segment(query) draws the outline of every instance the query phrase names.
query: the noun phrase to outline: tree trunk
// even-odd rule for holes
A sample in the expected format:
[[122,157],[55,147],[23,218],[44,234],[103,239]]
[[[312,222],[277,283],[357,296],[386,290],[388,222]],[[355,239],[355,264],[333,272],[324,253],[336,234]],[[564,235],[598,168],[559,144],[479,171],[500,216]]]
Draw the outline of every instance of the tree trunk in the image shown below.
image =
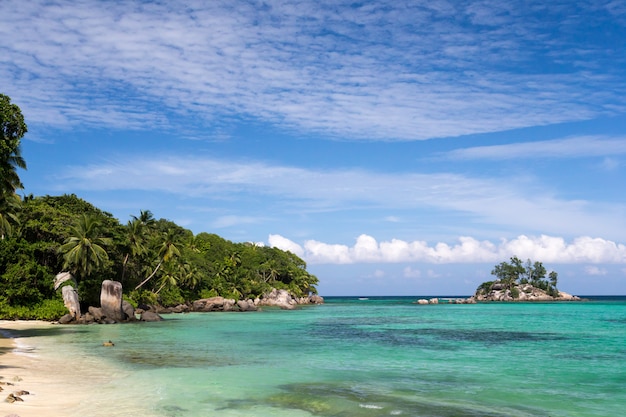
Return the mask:
[[135,290],[139,289],[141,287],[149,280],[154,276],[162,264],[163,260],[162,262],[161,260],[153,272],[143,281],[135,287]]

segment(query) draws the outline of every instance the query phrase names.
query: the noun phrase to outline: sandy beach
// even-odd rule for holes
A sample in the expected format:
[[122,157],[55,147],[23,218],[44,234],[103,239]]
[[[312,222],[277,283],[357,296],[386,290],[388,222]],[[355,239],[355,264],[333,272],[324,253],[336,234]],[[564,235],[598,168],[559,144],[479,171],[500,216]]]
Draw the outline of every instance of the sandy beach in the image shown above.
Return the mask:
[[[48,322],[34,321],[0,321],[0,380],[3,390],[0,394],[0,417],[10,416],[29,417],[59,417],[68,415],[68,411],[77,406],[87,398],[87,392],[81,387],[80,376],[61,356],[49,355],[45,352],[41,352],[36,344],[38,337],[20,337],[20,332],[29,329],[41,329],[54,325]],[[30,394],[18,395],[23,400],[11,403],[6,400],[9,394],[26,391]]]

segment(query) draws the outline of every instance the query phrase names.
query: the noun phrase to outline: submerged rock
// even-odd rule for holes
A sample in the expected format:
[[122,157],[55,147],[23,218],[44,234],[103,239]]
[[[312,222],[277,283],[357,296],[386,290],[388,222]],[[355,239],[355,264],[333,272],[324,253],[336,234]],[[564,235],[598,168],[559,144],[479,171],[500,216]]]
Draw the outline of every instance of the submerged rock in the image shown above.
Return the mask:
[[150,311],[145,311],[141,313],[140,320],[146,322],[154,322],[163,321],[163,318],[158,314],[154,312]]

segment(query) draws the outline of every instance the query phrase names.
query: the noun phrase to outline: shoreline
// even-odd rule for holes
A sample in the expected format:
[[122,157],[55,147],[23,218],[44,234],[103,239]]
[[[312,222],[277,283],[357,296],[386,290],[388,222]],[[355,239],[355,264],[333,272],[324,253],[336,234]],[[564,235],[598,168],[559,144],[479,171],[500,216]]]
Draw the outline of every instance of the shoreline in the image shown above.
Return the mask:
[[[78,381],[81,374],[72,369],[70,360],[63,361],[62,355],[51,355],[46,348],[38,345],[37,336],[20,337],[20,332],[42,329],[54,325],[50,322],[40,321],[10,321],[0,320],[0,382],[14,385],[1,385],[3,390],[0,394],[0,417],[8,416],[31,417],[59,417],[68,415],[68,411],[78,406],[84,399],[88,397],[88,393]],[[27,390],[28,394],[18,396],[24,401],[17,401],[12,403],[5,401],[11,393]]]

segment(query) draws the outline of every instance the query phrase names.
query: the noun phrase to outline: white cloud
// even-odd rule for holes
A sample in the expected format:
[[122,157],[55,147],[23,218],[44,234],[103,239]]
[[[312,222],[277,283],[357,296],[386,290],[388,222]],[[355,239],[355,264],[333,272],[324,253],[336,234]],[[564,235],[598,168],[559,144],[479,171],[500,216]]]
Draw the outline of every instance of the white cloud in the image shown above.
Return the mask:
[[607,274],[607,269],[596,266],[586,266],[585,268],[585,272],[589,275],[598,276],[602,276]]
[[408,266],[403,269],[403,276],[406,278],[410,278],[415,279],[420,278],[422,274],[420,270],[418,269],[413,269],[412,267]]
[[440,274],[435,271],[431,269],[427,270],[427,276],[430,278],[437,278],[441,277],[441,274]]
[[[597,115],[623,111],[623,82],[620,57],[611,55],[591,38],[581,40],[576,29],[592,13],[599,28],[614,21],[585,6],[544,43],[545,28],[564,18],[559,8],[544,7],[540,15],[519,3],[487,7],[481,2],[454,3],[435,1],[402,3],[383,0],[356,8],[352,2],[320,1],[276,1],[263,8],[244,1],[188,1],[184,7],[169,3],[73,1],[54,2],[6,0],[0,3],[0,77],[33,123],[45,126],[88,126],[182,130],[177,118],[191,116],[217,128],[230,116],[250,117],[292,129],[320,132],[333,136],[355,139],[412,140],[477,133],[585,119]],[[550,59],[557,63],[560,71],[543,73],[533,64]],[[522,74],[519,68],[533,65],[533,73]],[[197,134],[205,129],[199,126],[182,133]],[[585,50],[585,61],[580,59],[580,49]]]
[[[621,264],[626,263],[626,245],[598,238],[584,237],[577,238],[568,243],[562,238],[542,235],[537,237],[520,236],[512,240],[504,240],[497,244],[487,241],[479,241],[470,237],[461,237],[456,244],[451,245],[441,242],[430,245],[423,241],[408,242],[395,239],[391,241],[377,242],[372,236],[360,235],[353,246],[337,244],[329,244],[312,240],[305,241],[300,255],[308,262],[314,264],[396,263],[415,262],[439,264],[462,263],[491,263],[505,261],[514,256],[549,263],[612,263]],[[302,247],[294,242],[281,236],[270,235],[270,245],[287,250],[293,246]],[[419,276],[420,272],[405,267],[404,276]],[[431,272],[426,273],[431,276]]]
[[[623,204],[561,199],[531,182],[505,177],[484,179],[446,173],[381,173],[362,170],[317,170],[286,166],[274,166],[258,161],[232,161],[208,157],[143,155],[116,157],[102,163],[83,166],[58,166],[60,172],[49,186],[60,192],[125,190],[162,191],[186,198],[226,200],[235,195],[240,202],[248,196],[263,197],[264,205],[260,211],[277,213],[272,201],[280,201],[280,210],[307,213],[387,208],[397,211],[430,210],[464,216],[468,223],[498,225],[551,234],[582,235],[598,234],[610,238],[618,238],[626,228],[626,208]],[[365,240],[357,247],[361,252],[369,250]],[[392,241],[386,245],[403,245]]]
[[374,272],[373,276],[376,278],[384,278],[386,275],[385,271],[378,269],[377,268]]
[[620,161],[615,158],[611,157],[605,157],[602,162],[601,165],[602,168],[607,171],[614,171],[620,167],[621,165]]
[[287,251],[291,252],[300,257],[304,256],[304,251],[302,247],[296,243],[290,240],[279,235],[269,235],[268,242],[271,247],[276,247],[281,249]]
[[485,159],[502,160],[524,158],[572,158],[613,156],[622,154],[626,154],[626,137],[581,136],[568,138],[545,141],[517,143],[502,145],[471,147],[463,149],[459,149],[442,154],[442,158],[457,160],[468,160]]
[[256,223],[260,220],[259,219],[252,217],[229,215],[227,216],[221,216],[216,219],[212,222],[212,226],[216,228],[223,228],[232,226],[236,225]]

